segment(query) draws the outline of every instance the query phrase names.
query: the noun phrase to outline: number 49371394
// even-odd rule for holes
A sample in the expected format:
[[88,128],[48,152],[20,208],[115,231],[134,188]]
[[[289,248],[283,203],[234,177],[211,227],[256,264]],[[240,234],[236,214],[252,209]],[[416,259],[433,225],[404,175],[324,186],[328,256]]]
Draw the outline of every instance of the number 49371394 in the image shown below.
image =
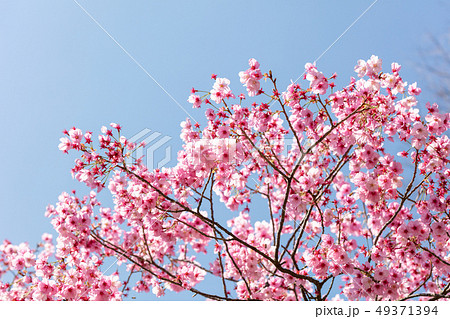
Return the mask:
[[437,306],[424,306],[417,305],[413,306],[377,306],[376,312],[380,315],[388,315],[392,316],[399,315],[408,315],[412,316],[429,315],[437,315],[438,311]]

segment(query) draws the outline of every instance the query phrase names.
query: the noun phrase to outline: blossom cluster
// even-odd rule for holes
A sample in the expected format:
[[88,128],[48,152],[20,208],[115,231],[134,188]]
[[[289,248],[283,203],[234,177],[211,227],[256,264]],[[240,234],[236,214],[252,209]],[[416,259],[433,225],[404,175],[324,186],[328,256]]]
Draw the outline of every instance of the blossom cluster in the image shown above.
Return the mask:
[[104,261],[105,256],[100,253],[102,248],[93,238],[89,237],[90,215],[93,207],[99,205],[95,198],[95,194],[91,193],[90,197],[80,200],[64,192],[60,197],[57,207],[49,206],[46,211],[47,216],[52,216],[52,224],[59,234],[54,245],[52,234],[43,234],[42,241],[35,250],[26,243],[15,245],[6,240],[0,245],[0,277],[6,276],[8,270],[16,274],[11,282],[0,282],[0,300],[37,300],[41,301],[60,300],[92,300],[101,301],[122,299],[122,293],[119,289],[122,284],[117,273],[110,275],[105,275],[100,268]]
[[260,89],[261,86],[259,81],[261,80],[263,76],[259,68],[260,66],[259,62],[254,59],[249,59],[249,70],[239,72],[240,82],[243,83],[247,90],[249,97],[253,97],[262,93]]

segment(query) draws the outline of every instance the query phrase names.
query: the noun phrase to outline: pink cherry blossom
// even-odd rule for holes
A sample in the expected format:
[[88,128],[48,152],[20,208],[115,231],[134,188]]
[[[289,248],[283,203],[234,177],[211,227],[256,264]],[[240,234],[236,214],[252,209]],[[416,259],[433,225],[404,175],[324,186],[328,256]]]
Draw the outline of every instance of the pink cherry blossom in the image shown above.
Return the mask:
[[193,108],[199,108],[202,102],[202,98],[201,100],[200,96],[193,94],[191,94],[188,99],[188,102],[193,104]]

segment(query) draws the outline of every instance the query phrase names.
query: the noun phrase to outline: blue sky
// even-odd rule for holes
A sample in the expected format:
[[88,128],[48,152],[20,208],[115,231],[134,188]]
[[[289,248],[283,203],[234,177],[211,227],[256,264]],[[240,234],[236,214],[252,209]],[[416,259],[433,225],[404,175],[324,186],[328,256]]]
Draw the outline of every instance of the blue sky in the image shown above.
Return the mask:
[[[70,171],[75,157],[62,154],[57,147],[62,130],[73,126],[98,133],[101,126],[116,122],[124,126],[124,136],[131,136],[146,128],[171,137],[172,157],[181,146],[179,138],[180,124],[187,117],[177,104],[105,34],[73,0],[0,0],[0,179],[0,240],[7,238],[16,243],[23,241],[36,242],[42,233],[52,231],[49,220],[43,216],[46,205],[55,203],[60,192],[76,189],[86,193],[86,189],[71,178]],[[305,63],[315,61],[373,1],[158,1],[77,0],[81,5],[185,108],[197,119],[203,119],[203,110],[192,110],[186,100],[192,87],[209,91],[212,84],[211,72],[230,79],[235,92],[243,92],[237,73],[247,68],[247,60],[252,57],[259,60],[263,71],[271,69],[279,79],[279,86],[284,87],[302,74]],[[419,48],[427,52],[426,41],[428,33],[439,37],[449,30],[449,4],[444,1],[379,1],[325,53],[317,63],[319,69],[327,75],[337,72],[340,86],[354,75],[353,68],[358,59],[368,59],[373,53],[384,60],[385,71],[393,61],[401,64],[403,77],[410,83],[417,81],[423,90],[420,102],[436,100],[423,81],[417,66],[420,62]]]

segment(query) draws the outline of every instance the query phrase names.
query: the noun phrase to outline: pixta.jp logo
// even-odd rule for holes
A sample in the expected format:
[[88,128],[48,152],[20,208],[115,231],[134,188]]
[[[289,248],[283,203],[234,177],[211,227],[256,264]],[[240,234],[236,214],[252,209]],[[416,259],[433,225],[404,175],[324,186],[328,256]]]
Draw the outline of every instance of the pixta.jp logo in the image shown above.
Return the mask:
[[[128,141],[136,144],[135,148],[132,152],[131,157],[126,160],[127,165],[131,164],[133,160],[141,158],[143,162],[150,171],[158,168],[159,169],[163,167],[170,162],[172,157],[171,154],[172,149],[168,142],[173,138],[156,131],[152,132],[150,129],[146,128],[131,137]],[[144,146],[140,146],[141,142],[145,144]]]

